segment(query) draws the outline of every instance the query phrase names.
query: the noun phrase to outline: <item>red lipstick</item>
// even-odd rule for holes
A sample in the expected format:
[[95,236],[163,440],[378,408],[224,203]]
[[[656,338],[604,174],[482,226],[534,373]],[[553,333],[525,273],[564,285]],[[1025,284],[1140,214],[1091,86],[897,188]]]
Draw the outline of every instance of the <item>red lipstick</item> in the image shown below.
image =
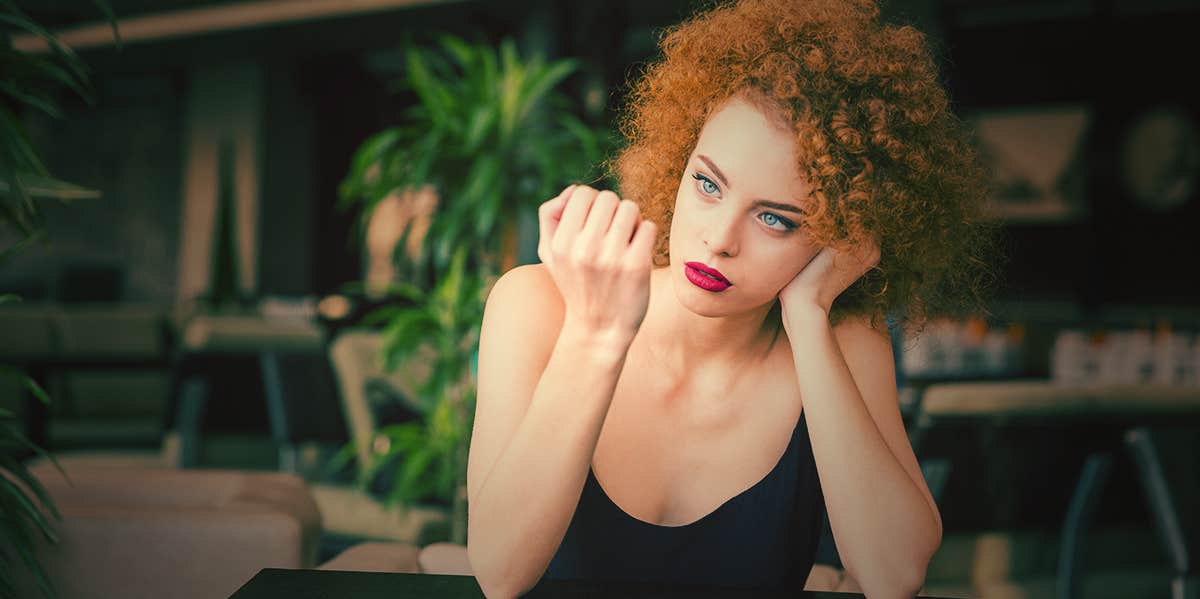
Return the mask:
[[732,283],[727,279],[717,270],[702,263],[696,262],[687,262],[685,265],[685,275],[691,283],[707,291],[718,292],[722,291],[732,286]]

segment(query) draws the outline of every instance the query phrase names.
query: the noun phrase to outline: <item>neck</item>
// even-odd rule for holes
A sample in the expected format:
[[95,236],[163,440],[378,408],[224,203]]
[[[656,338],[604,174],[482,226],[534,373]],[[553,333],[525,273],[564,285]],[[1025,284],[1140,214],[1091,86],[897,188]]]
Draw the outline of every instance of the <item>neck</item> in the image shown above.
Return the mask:
[[683,307],[679,302],[670,280],[671,272],[668,267],[652,270],[650,302],[643,324],[643,342],[654,358],[673,375],[690,378],[700,372],[729,372],[735,375],[739,368],[764,358],[779,334],[781,322],[768,322],[769,317],[779,318],[770,305],[743,313],[720,317],[701,316]]

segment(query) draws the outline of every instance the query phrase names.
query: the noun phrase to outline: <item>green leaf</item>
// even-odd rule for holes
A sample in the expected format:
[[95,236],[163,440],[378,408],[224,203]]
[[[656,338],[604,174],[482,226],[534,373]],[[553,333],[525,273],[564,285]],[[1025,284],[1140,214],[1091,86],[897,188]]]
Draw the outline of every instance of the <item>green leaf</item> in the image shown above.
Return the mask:
[[56,533],[50,523],[30,498],[26,496],[20,487],[6,478],[1,478],[0,483],[0,495],[8,495],[12,501],[11,505],[16,505],[18,510],[15,514],[17,518],[24,519],[34,524],[41,536],[52,543],[56,543],[58,538]]
[[502,190],[494,186],[487,194],[487,198],[480,202],[479,210],[476,216],[474,233],[477,239],[488,239],[493,237],[499,216],[501,212],[503,199]]
[[44,90],[24,90],[9,82],[0,79],[0,91],[17,101],[42,112],[53,118],[61,118],[62,114],[48,92]]
[[480,49],[478,53],[481,69],[479,80],[477,83],[477,96],[481,101],[492,102],[496,96],[499,84],[499,69],[496,54],[489,49]]
[[453,97],[437,79],[429,69],[425,53],[417,48],[410,48],[407,53],[408,81],[422,102],[422,106],[429,110],[431,119],[436,127],[450,127],[450,110],[454,103]]
[[123,42],[118,29],[118,22],[115,14],[107,2],[103,0],[93,0],[93,4],[99,8],[109,22],[113,33],[116,47],[120,50],[123,46]]
[[465,68],[475,61],[477,53],[474,47],[469,44],[461,38],[448,34],[444,34],[439,37],[439,41],[443,48],[461,65]]
[[[42,198],[63,200],[94,199],[101,197],[101,192],[47,177],[34,174],[18,175],[18,185],[24,188],[29,195],[35,198]],[[11,184],[0,180],[0,194],[8,193]]]
[[10,426],[4,424],[0,429],[4,431],[8,439],[14,442],[20,447],[30,450],[40,457],[50,462],[61,475],[70,483],[69,476],[58,461],[57,458],[29,440],[22,434],[18,431]]
[[430,465],[436,457],[435,453],[426,446],[405,457],[400,465],[396,490],[404,499],[411,500],[418,499],[417,486],[418,481],[427,474]]
[[36,154],[26,132],[20,122],[4,105],[0,103],[0,133],[9,138],[7,143],[1,146],[5,152],[8,164],[13,166],[13,172],[16,176],[15,187],[22,190],[21,177],[32,175],[45,175],[46,171],[43,164]]
[[455,306],[462,291],[466,258],[466,248],[460,247],[455,251],[452,261],[443,281],[439,285],[435,292],[434,301],[443,306]]
[[393,370],[398,363],[420,347],[421,343],[427,338],[433,327],[433,323],[428,311],[421,308],[415,308],[398,313],[382,332],[382,343],[385,361],[385,368],[389,371]]
[[370,137],[357,149],[352,157],[350,171],[339,186],[339,195],[341,203],[346,204],[363,200],[364,190],[370,187],[376,182],[372,180],[371,174],[372,168],[377,168],[386,153],[394,148],[404,138],[404,131],[399,128],[390,128]]
[[505,39],[501,44],[501,59],[502,69],[500,73],[500,86],[498,99],[500,116],[500,144],[506,146],[511,142],[518,118],[522,102],[522,91],[524,87],[525,69],[518,58],[515,43],[512,39]]
[[482,209],[483,202],[496,196],[492,193],[502,184],[501,177],[501,157],[491,154],[485,154],[480,156],[475,160],[466,184],[459,197],[446,200],[458,203],[456,207],[464,210],[463,216],[469,217],[474,216],[465,210],[467,206],[471,207],[470,213]]
[[428,444],[428,436],[423,423],[413,422],[386,426],[380,429],[379,433],[387,436],[392,442],[392,453],[398,452],[402,453],[409,452]]
[[45,238],[45,231],[35,231],[17,242],[10,247],[0,251],[0,265],[2,265],[29,245]]
[[37,560],[34,551],[34,546],[31,542],[17,547],[17,553],[28,570],[33,573],[39,589],[45,597],[54,597],[55,593],[53,585],[49,579],[41,565]]
[[71,49],[60,42],[56,37],[18,10],[15,4],[9,4],[6,12],[0,12],[0,23],[6,23],[37,36],[43,39],[59,62],[72,72],[72,81],[67,84],[90,102],[90,95],[85,91],[88,79],[83,64]]
[[523,95],[522,104],[519,109],[518,120],[524,120],[535,105],[557,85],[578,68],[578,63],[573,60],[560,60],[543,69],[536,71],[527,84]]
[[[13,456],[6,456],[0,459],[0,468],[9,471],[11,475],[20,480],[37,498],[55,520],[61,520],[61,515],[54,504],[52,499],[39,480],[32,475],[24,465]],[[52,543],[57,543],[57,537],[51,529],[51,534],[47,537]]]
[[321,479],[331,479],[335,477],[354,461],[357,457],[357,448],[353,440],[345,444],[332,456],[328,459],[321,469]]
[[444,135],[443,131],[435,128],[425,136],[420,143],[420,154],[414,162],[410,181],[414,183],[413,187],[419,187],[424,184],[434,183],[432,173],[435,163],[445,156],[442,146]]
[[45,391],[36,381],[31,378],[25,377],[23,381],[23,386],[37,399],[44,405],[49,405],[51,402],[49,395]]
[[489,137],[497,121],[498,112],[495,106],[490,104],[477,106],[466,129],[463,150],[465,154],[470,155],[478,151],[485,139]]
[[91,90],[86,76],[82,78],[75,68],[68,69],[65,62],[37,56],[31,56],[16,50],[0,48],[0,62],[7,79],[22,85],[42,85],[43,81],[67,88],[86,101],[90,99]]

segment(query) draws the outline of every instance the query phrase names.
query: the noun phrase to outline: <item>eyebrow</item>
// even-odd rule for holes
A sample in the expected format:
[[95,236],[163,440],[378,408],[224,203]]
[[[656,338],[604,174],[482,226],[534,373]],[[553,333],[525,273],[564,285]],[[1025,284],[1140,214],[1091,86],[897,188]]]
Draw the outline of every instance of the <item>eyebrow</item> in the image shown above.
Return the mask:
[[[791,204],[782,203],[765,200],[757,200],[754,205],[766,207],[782,211],[786,211],[801,214],[805,213],[803,209]],[[705,155],[697,155],[697,157],[707,165],[713,172],[718,179],[727,187],[731,187],[727,179],[718,167]]]

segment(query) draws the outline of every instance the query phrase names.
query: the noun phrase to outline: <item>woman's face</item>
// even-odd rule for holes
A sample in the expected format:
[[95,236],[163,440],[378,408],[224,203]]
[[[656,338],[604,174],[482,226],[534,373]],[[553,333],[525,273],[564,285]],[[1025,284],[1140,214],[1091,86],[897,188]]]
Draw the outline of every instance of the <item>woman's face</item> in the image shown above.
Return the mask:
[[[797,170],[794,135],[771,120],[755,105],[736,96],[716,111],[706,123],[684,169],[674,207],[669,246],[672,287],[683,305],[699,315],[716,317],[740,313],[770,305],[793,278],[819,251],[797,224],[808,199],[808,186]],[[704,270],[720,272],[717,279],[702,274]]]

